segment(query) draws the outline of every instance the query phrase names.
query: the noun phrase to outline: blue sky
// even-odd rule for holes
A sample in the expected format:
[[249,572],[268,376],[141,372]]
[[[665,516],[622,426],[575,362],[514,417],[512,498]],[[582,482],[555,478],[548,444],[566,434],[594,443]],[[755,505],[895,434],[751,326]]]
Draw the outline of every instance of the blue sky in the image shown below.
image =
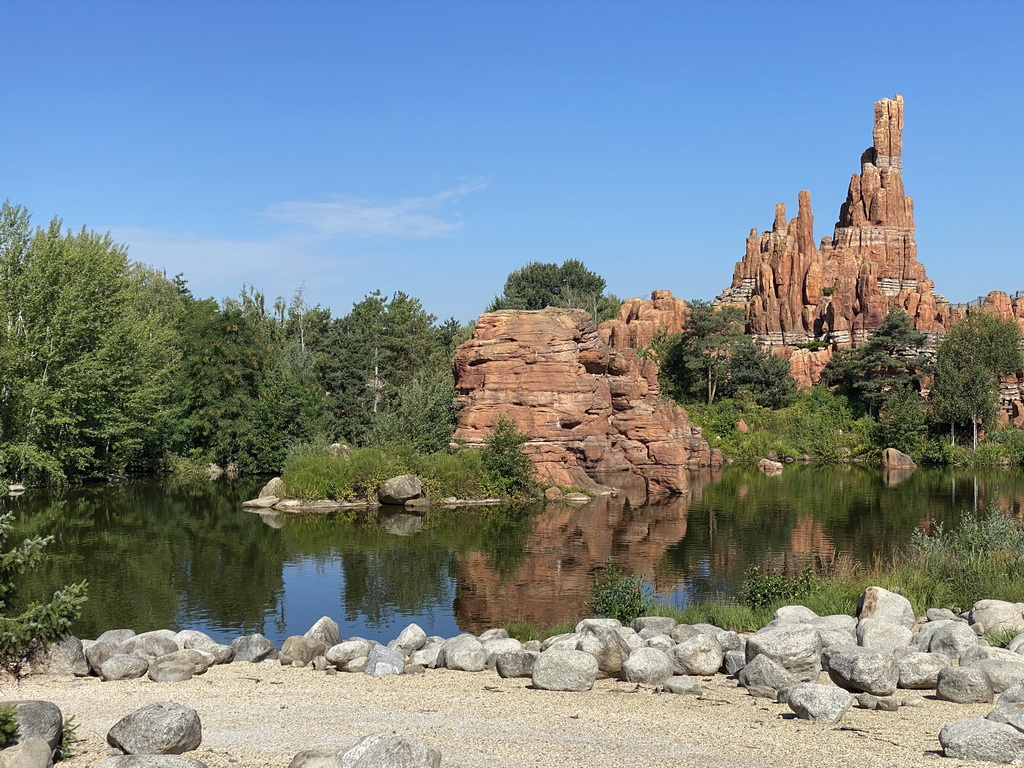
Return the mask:
[[916,206],[919,254],[939,292],[957,302],[991,290],[1024,290],[1020,226],[1024,172],[1024,45],[1024,2],[883,2],[486,2],[398,1],[362,2],[52,2],[4,3],[4,107],[0,117],[0,198],[26,206],[40,226],[57,214],[68,227],[110,231],[134,259],[186,276],[196,295],[224,298],[249,283],[272,298],[305,286],[306,298],[342,314],[371,290],[408,292],[438,316],[470,320],[501,290],[506,273],[531,261],[584,260],[622,298],[665,288],[684,298],[710,299],[728,284],[750,228],[769,228],[776,201],[795,211],[798,190],[811,189],[817,237],[830,233],[861,153],[871,142],[872,102],[899,92],[907,99],[903,178]]

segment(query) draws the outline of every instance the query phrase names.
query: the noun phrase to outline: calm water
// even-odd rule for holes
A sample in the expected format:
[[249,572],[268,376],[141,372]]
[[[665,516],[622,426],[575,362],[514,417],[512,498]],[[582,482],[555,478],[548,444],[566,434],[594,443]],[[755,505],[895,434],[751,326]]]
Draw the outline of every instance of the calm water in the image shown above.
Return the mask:
[[[0,510],[15,512],[15,535],[54,535],[45,566],[25,578],[23,596],[41,596],[65,583],[88,578],[90,597],[75,633],[90,638],[109,628],[198,628],[222,640],[258,630],[276,642],[300,633],[325,614],[342,624],[342,633],[386,640],[412,620],[431,634],[450,635],[523,619],[545,627],[581,614],[594,572],[611,557],[623,571],[645,574],[661,596],[681,606],[691,599],[732,595],[749,564],[798,572],[806,562],[849,556],[865,561],[906,544],[913,531],[994,504],[1019,517],[1024,509],[1024,475],[1020,472],[962,473],[921,469],[905,478],[884,477],[879,470],[860,467],[807,467],[790,465],[781,477],[768,478],[749,467],[731,467],[717,474],[693,474],[690,494],[648,503],[641,488],[627,487],[615,498],[603,498],[582,507],[551,504],[530,507],[432,510],[420,516],[385,512],[294,517],[243,512],[240,502],[257,494],[263,480],[183,485],[161,480],[135,480],[124,485],[28,492],[18,498],[0,498]],[[603,479],[609,484],[628,487],[628,475]]]

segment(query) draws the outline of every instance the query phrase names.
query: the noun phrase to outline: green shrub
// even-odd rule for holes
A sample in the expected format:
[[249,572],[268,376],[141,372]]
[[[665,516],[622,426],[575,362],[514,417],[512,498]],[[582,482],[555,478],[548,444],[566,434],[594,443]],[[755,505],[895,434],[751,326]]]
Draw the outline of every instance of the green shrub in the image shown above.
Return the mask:
[[811,594],[814,588],[812,568],[808,564],[797,578],[789,578],[779,571],[764,574],[755,566],[748,567],[740,595],[742,602],[755,609],[771,605],[775,603],[796,601]]
[[15,709],[12,705],[7,705],[0,708],[0,750],[14,743],[17,737],[19,728],[17,719]]
[[67,718],[63,723],[60,740],[54,755],[54,762],[66,759],[70,757],[72,753],[72,747],[79,740],[77,736],[77,724],[73,715]]
[[618,619],[623,625],[628,625],[637,617],[649,614],[654,608],[651,589],[640,576],[626,576],[609,560],[601,571],[594,578],[591,598],[587,606],[594,617]]
[[536,489],[533,464],[522,448],[529,438],[518,429],[514,422],[501,415],[487,440],[483,455],[483,465],[493,485],[500,495],[515,498],[531,495]]

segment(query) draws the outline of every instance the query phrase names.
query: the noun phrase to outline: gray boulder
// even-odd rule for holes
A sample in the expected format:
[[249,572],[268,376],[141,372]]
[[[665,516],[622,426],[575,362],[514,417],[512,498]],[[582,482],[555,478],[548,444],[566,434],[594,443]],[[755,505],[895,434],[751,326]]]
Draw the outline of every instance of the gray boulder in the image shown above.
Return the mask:
[[726,674],[735,676],[743,669],[746,664],[745,652],[737,650],[735,651],[725,651],[723,661],[722,670]]
[[342,642],[342,638],[339,625],[334,620],[326,616],[319,618],[302,636],[309,640],[320,641],[327,649]]
[[602,673],[609,675],[617,675],[621,669],[622,665],[630,655],[630,648],[618,632],[618,621],[614,625],[588,619],[581,622],[577,630],[579,636],[576,649],[590,654],[597,660],[599,669]]
[[214,665],[215,660],[212,654],[204,650],[196,648],[190,649],[179,649],[158,658],[154,661],[161,663],[166,662],[186,662],[190,663],[194,666],[195,670],[194,674],[199,675],[204,674],[210,667]]
[[498,655],[495,659],[495,668],[499,676],[503,678],[528,678],[532,677],[534,663],[540,652],[519,649],[506,652]]
[[127,754],[181,754],[198,748],[201,742],[201,723],[195,710],[173,702],[158,702],[141,708],[126,716],[116,723],[106,735],[109,744]]
[[68,636],[51,644],[44,657],[43,666],[44,671],[49,674],[60,675],[87,676],[89,672],[89,665],[85,655],[81,640],[73,636]]
[[939,734],[939,740],[945,756],[960,759],[976,760],[1003,763],[1018,762],[1024,760],[1024,733],[1008,725],[983,718],[973,718],[944,725]]
[[941,624],[929,637],[927,649],[930,653],[940,653],[952,659],[958,659],[970,650],[979,645],[979,639],[975,632],[964,622],[956,621],[942,621],[934,624]]
[[114,629],[106,631],[96,638],[96,643],[107,643],[116,647],[123,645],[127,640],[136,635],[135,631],[131,629]]
[[120,653],[120,646],[106,641],[96,641],[87,645],[83,644],[85,656],[91,672],[95,674],[99,675],[102,666],[105,661],[116,654]]
[[335,645],[325,651],[326,660],[340,670],[355,658],[362,657],[368,657],[370,651],[374,644],[370,641],[358,638],[353,638]]
[[377,676],[403,674],[405,665],[405,658],[403,654],[396,650],[378,644],[373,646],[368,655],[366,665],[364,669],[365,674]]
[[773,693],[781,689],[791,687],[800,682],[797,677],[788,671],[780,664],[769,656],[762,654],[758,654],[753,658],[738,672],[737,677],[741,685],[749,690],[753,688],[769,688]]
[[941,608],[929,608],[926,612],[926,617],[929,622],[940,620],[961,620],[956,613],[949,609]]
[[14,710],[14,715],[18,728],[18,741],[22,742],[32,739],[40,739],[48,745],[51,752],[56,749],[59,744],[64,723],[60,708],[55,703],[39,700],[6,700],[0,702],[0,707],[11,706]]
[[266,483],[258,494],[258,498],[262,498],[274,496],[281,498],[285,493],[285,485],[282,477],[274,477]]
[[816,681],[821,670],[821,642],[819,632],[812,626],[795,624],[777,626],[760,630],[748,638],[745,651],[748,664],[758,655],[765,655],[777,662],[800,681]]
[[388,643],[388,647],[397,651],[406,656],[411,656],[416,651],[423,647],[427,640],[427,636],[424,630],[417,624],[411,623],[402,630],[398,637]]
[[486,668],[487,659],[488,655],[481,642],[472,635],[464,634],[448,640],[442,645],[437,660],[437,665],[453,670],[473,672],[479,672]]
[[655,634],[644,640],[644,646],[664,651],[669,651],[677,645],[668,635],[662,634]]
[[808,622],[810,624],[820,631],[828,630],[831,631],[842,631],[848,633],[852,639],[856,639],[856,630],[858,622],[856,618],[852,616],[844,614],[832,614],[819,617]]
[[392,478],[382,483],[377,492],[379,503],[386,505],[403,505],[408,501],[422,495],[422,483],[416,475],[401,475]]
[[551,648],[541,653],[535,661],[532,672],[532,685],[543,690],[562,691],[586,691],[592,688],[599,671],[597,659],[592,655],[582,651]]
[[899,678],[899,671],[893,652],[879,651],[857,647],[841,649],[830,654],[828,658],[828,673],[835,685],[850,691],[870,693],[877,696],[888,696],[895,692]]
[[994,692],[987,674],[981,669],[951,666],[939,672],[936,688],[936,698],[956,703],[991,703],[994,698]]
[[909,629],[913,628],[915,624],[915,618],[911,604],[907,598],[877,586],[871,586],[866,589],[859,598],[857,614],[858,620],[871,618],[890,623],[901,625]]
[[179,648],[200,648],[216,644],[216,641],[209,635],[201,631],[190,629],[185,629],[174,634],[173,639]]
[[909,646],[912,636],[911,630],[904,626],[869,618],[859,622],[857,626],[857,644],[863,647],[878,650],[891,651]]
[[307,638],[303,636],[290,636],[284,642],[278,658],[281,664],[286,666],[298,661],[302,665],[308,664],[317,656],[324,655],[328,647],[321,641]]
[[305,750],[296,754],[288,764],[288,768],[344,768],[340,754],[335,752],[328,752],[316,750]]
[[32,737],[17,742],[10,746],[0,750],[0,768],[53,768],[52,749],[43,739]]
[[1017,604],[999,600],[980,600],[974,604],[970,612],[970,624],[979,626],[981,633],[994,632],[1024,632],[1024,618]]
[[805,624],[810,623],[814,620],[820,618],[819,615],[812,610],[804,606],[798,605],[790,605],[781,607],[774,612],[773,621],[780,623]]
[[646,617],[640,617],[634,620],[631,625],[632,629],[638,633],[645,629],[652,629],[663,634],[669,634],[678,623],[675,618],[658,616],[648,616]]
[[790,708],[799,718],[818,722],[835,723],[839,721],[851,707],[853,702],[852,696],[846,691],[834,686],[808,682],[796,685],[789,691],[788,704]]
[[[1012,726],[1018,730],[1024,732],[1024,703],[1013,696],[1001,696],[992,711],[987,715],[987,719]],[[1020,683],[1013,688],[1019,694],[1024,688]]]
[[99,676],[106,681],[130,679],[136,679],[146,675],[150,662],[137,656],[120,653],[116,653],[102,662],[99,671]]
[[410,655],[410,664],[422,666],[426,668],[436,668],[438,665],[438,660],[444,641],[433,642],[429,641],[423,647]]
[[120,652],[138,656],[142,658],[151,659],[176,651],[180,647],[176,641],[176,634],[169,630],[157,630],[134,635],[119,646]]
[[681,643],[702,633],[692,625],[680,624],[673,628],[669,635],[675,644]]
[[661,685],[675,674],[675,666],[671,657],[663,651],[648,647],[642,647],[633,651],[621,666],[620,676],[623,681],[653,686]]
[[575,632],[571,633],[563,633],[546,638],[542,643],[541,648],[542,652],[552,648],[557,648],[565,650],[575,650],[579,640],[579,634]]
[[100,763],[96,768],[208,768],[205,763],[183,755],[123,755],[109,758]]
[[703,693],[703,689],[699,681],[691,677],[685,676],[673,676],[664,682],[663,689],[667,692],[679,695],[692,695],[699,696]]
[[441,761],[440,751],[418,740],[399,737],[390,737],[374,733],[361,739],[340,754],[342,768],[439,768]]
[[722,666],[724,655],[723,650],[717,640],[707,634],[699,634],[694,637],[680,643],[672,649],[672,656],[677,672],[684,675],[706,676],[715,674]]
[[478,639],[482,642],[493,640],[508,639],[511,637],[505,628],[492,628],[487,630],[486,630],[478,635]]
[[258,663],[267,660],[277,659],[279,655],[277,648],[261,634],[257,633],[252,635],[238,637],[232,641],[231,646],[234,651],[234,661]]
[[1019,662],[1014,662],[998,659],[985,659],[971,664],[969,668],[981,670],[987,675],[995,693],[1001,693],[1016,684],[1024,681],[1024,658]]
[[196,666],[190,662],[178,659],[169,659],[165,660],[155,660],[149,664],[148,678],[154,682],[180,682],[191,679],[196,673]]
[[951,665],[950,659],[943,654],[919,652],[912,652],[900,655],[896,659],[898,671],[898,687],[902,689],[934,689],[937,684],[939,672]]

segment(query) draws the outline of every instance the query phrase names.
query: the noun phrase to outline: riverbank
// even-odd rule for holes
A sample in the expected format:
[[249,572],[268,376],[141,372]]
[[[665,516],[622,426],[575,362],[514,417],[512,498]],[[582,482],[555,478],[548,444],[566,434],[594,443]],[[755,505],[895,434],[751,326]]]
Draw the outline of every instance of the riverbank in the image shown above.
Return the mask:
[[491,671],[472,673],[428,669],[424,674],[377,677],[359,674],[326,675],[308,668],[298,669],[276,663],[219,665],[188,681],[162,684],[143,679],[102,683],[98,678],[73,678],[39,675],[0,685],[1,698],[42,699],[57,703],[66,717],[74,716],[79,740],[70,759],[60,763],[67,768],[86,768],[113,754],[104,737],[116,720],[148,703],[171,700],[196,709],[202,721],[203,742],[191,755],[213,768],[284,766],[302,749],[342,749],[368,733],[382,733],[417,738],[441,750],[443,767],[586,766],[591,768],[770,767],[813,768],[950,766],[958,764],[939,756],[938,731],[948,722],[987,715],[992,705],[969,705],[938,701],[926,690],[920,706],[901,706],[895,713],[852,708],[838,725],[797,720],[787,705],[751,696],[732,679],[721,675],[700,679],[705,692],[698,697],[657,693],[655,688],[610,679],[597,681],[592,691],[581,693],[543,691],[531,688],[529,679],[503,679]]

